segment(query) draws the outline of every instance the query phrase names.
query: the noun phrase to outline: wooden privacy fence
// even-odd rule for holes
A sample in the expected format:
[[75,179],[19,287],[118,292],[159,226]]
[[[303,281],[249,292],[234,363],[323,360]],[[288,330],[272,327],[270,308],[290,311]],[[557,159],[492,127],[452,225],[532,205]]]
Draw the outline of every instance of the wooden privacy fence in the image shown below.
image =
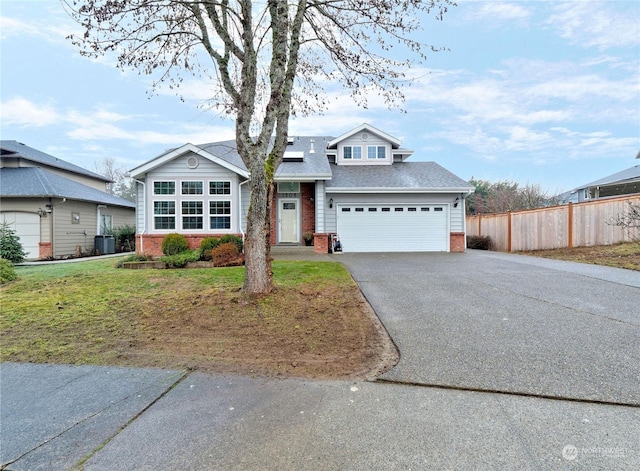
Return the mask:
[[636,228],[635,232],[631,234],[624,228],[610,224],[617,216],[628,212],[628,203],[640,204],[640,193],[621,197],[529,210],[511,212],[499,214],[483,214],[466,217],[466,232],[468,236],[491,236],[495,250],[508,252],[585,246],[608,245],[631,240],[640,237],[640,230]]

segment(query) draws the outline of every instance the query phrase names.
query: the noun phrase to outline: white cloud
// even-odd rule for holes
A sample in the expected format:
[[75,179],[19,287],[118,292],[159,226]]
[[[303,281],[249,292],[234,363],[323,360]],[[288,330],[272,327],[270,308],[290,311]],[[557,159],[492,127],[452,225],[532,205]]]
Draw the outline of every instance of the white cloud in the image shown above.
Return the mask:
[[531,10],[527,9],[522,3],[516,2],[480,1],[465,1],[458,4],[464,7],[462,21],[476,25],[480,24],[485,28],[496,29],[505,25],[516,26],[521,27],[527,24],[532,15]]
[[35,103],[21,97],[15,97],[4,102],[0,105],[1,115],[1,121],[3,126],[33,127],[39,127],[48,126],[56,123],[60,118],[59,114],[52,105],[48,104]]
[[629,2],[626,9],[623,2],[616,2],[616,9],[610,8],[609,2],[583,1],[562,2],[553,8],[553,14],[548,18],[547,23],[556,30],[559,35],[572,43],[586,48],[595,47],[599,49],[638,47],[640,43],[640,9],[636,2]]

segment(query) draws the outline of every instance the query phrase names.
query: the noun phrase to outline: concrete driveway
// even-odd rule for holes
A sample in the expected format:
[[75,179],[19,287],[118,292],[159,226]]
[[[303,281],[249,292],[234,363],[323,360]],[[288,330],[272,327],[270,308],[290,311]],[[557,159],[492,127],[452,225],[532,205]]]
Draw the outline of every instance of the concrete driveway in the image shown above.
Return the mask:
[[640,273],[631,271],[492,252],[470,251],[460,254],[344,254],[340,260],[346,265],[401,351],[400,363],[381,378],[388,381],[482,391],[494,391],[553,398],[566,398],[615,404],[640,405]]

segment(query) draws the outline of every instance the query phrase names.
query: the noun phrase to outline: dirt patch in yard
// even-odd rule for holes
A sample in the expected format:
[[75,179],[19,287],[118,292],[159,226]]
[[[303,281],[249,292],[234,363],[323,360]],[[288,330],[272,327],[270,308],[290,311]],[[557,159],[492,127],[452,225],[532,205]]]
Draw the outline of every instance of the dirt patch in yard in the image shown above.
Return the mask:
[[253,299],[238,291],[219,290],[195,294],[176,286],[171,305],[165,300],[149,300],[136,308],[143,311],[138,313],[137,335],[133,344],[123,345],[117,355],[123,363],[144,366],[183,367],[209,372],[234,373],[273,376],[293,376],[323,378],[371,379],[392,367],[398,361],[398,353],[387,333],[357,288],[351,287],[329,293],[318,287],[304,286],[300,288],[279,289],[271,296]]
[[571,261],[601,265],[640,271],[640,243],[623,243],[614,245],[606,246],[580,247],[557,249],[530,251],[520,252],[521,254]]

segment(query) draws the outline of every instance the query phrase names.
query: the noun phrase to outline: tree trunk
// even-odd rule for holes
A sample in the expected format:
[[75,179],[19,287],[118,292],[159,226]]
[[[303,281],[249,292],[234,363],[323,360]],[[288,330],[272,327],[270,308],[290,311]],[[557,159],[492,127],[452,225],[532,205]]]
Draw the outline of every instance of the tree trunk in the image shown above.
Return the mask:
[[270,221],[272,190],[273,185],[266,182],[264,166],[254,164],[250,179],[251,203],[247,215],[247,229],[245,237],[245,262],[246,272],[243,291],[253,294],[267,294],[273,291],[273,277],[270,254]]

